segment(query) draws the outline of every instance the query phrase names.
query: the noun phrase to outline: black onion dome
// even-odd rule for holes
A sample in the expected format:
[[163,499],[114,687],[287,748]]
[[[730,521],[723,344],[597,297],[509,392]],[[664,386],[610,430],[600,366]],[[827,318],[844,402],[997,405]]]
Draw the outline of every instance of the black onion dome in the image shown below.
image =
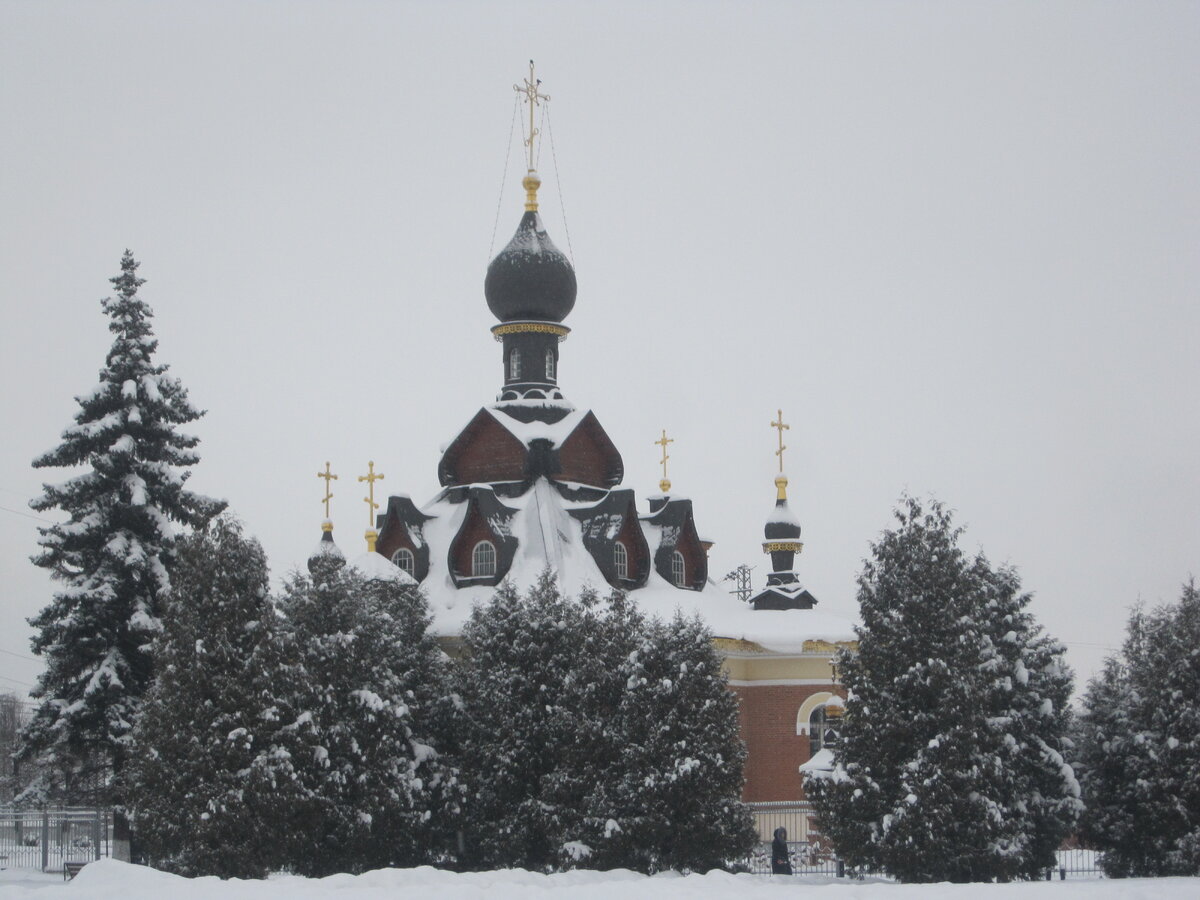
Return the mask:
[[793,541],[798,540],[801,534],[801,527],[798,521],[788,507],[786,499],[779,499],[773,512],[767,521],[764,531],[764,536],[767,541]]
[[547,234],[536,211],[526,211],[512,239],[488,267],[485,283],[485,294],[490,311],[502,322],[527,320],[561,322],[573,308],[577,292],[576,276],[572,265],[565,255],[557,249]]

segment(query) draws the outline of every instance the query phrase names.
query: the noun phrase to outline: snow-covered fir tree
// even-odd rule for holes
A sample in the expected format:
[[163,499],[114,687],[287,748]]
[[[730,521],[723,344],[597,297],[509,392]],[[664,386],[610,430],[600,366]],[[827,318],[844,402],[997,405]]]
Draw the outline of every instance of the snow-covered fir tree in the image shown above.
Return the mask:
[[1079,764],[1087,805],[1081,828],[1085,837],[1104,852],[1101,865],[1109,876],[1200,875],[1200,590],[1189,580],[1178,603],[1161,606],[1149,612],[1139,607],[1132,612],[1120,658],[1110,658],[1099,676],[1091,680],[1085,694],[1079,731]]
[[729,687],[709,629],[699,619],[676,616],[672,622],[632,620],[638,627],[628,629],[626,617],[618,610],[608,616],[607,627],[633,647],[612,661],[621,694],[617,712],[607,730],[615,752],[612,769],[594,784],[584,804],[585,816],[579,843],[589,851],[582,864],[603,869],[621,867],[649,873],[670,869],[703,872],[746,856],[758,841],[751,811],[740,801],[745,753],[738,726],[738,702]]
[[1070,672],[1063,662],[1063,646],[1044,635],[1029,613],[1016,573],[1008,568],[993,569],[981,554],[970,560],[957,545],[961,533],[942,504],[905,498],[897,512],[898,528],[883,533],[859,577],[859,651],[841,656],[840,668],[849,696],[831,774],[805,779],[822,827],[848,864],[887,872],[905,881],[977,881],[1035,878],[1054,863],[1054,852],[1080,811],[1079,787],[1064,755],[1069,725]]
[[698,621],[679,619],[670,624],[646,620],[618,593],[604,600],[587,591],[577,599],[563,597],[548,571],[524,596],[506,584],[488,605],[476,608],[464,631],[465,657],[457,672],[467,725],[463,741],[463,770],[470,789],[464,811],[470,867],[520,866],[542,871],[571,866],[629,868],[649,872],[670,868],[707,870],[746,853],[755,839],[748,812],[739,800],[744,752],[738,733],[736,700],[729,692],[709,634]]
[[317,876],[389,866],[408,866],[439,861],[451,846],[460,792],[456,771],[443,754],[452,715],[443,654],[427,630],[429,615],[423,592],[398,569],[379,559],[389,574],[364,575],[334,553],[310,559],[311,576],[295,575],[286,583],[280,605],[288,620],[287,651],[291,664],[291,690],[284,693],[292,718],[278,732],[281,745],[289,749],[304,796],[293,823],[289,851],[290,866],[299,873]]
[[[37,631],[32,647],[46,662],[34,694],[41,701],[24,733],[24,757],[38,757],[62,784],[41,786],[71,801],[104,800],[120,802],[119,783],[140,701],[153,677],[149,645],[160,629],[161,600],[169,585],[168,570],[176,537],[174,525],[200,527],[225,505],[185,489],[186,468],[198,463],[197,438],[176,430],[203,415],[190,403],[184,386],[153,359],[158,344],[151,329],[152,309],[138,297],[137,261],[126,250],[119,275],[111,280],[117,293],[101,302],[114,338],[96,387],[76,398],[80,409],[58,446],[33,460],[34,467],[84,468],[60,483],[47,485],[30,506],[42,513],[60,509],[67,521],[40,529],[40,550],[32,559],[63,585],[49,605],[30,621]],[[124,817],[118,812],[118,840],[124,841]],[[97,785],[96,796],[84,796],[83,784]]]
[[549,570],[524,596],[506,582],[487,605],[476,607],[462,632],[466,656],[457,669],[458,690],[464,706],[466,724],[462,740],[462,767],[469,790],[464,810],[468,868],[518,867],[546,872],[559,866],[565,846],[580,831],[583,801],[590,786],[603,778],[611,763],[611,746],[604,731],[620,703],[611,674],[603,670],[612,653],[584,653],[585,642],[595,649],[609,637],[601,632],[590,609],[596,601],[592,594],[577,602],[562,597]]
[[240,524],[224,515],[203,531],[180,540],[163,619],[163,631],[154,643],[156,678],[143,703],[134,732],[134,753],[129,772],[129,802],[140,848],[155,866],[191,876],[261,877],[284,862],[281,850],[296,800],[289,756],[271,744],[282,714],[275,702],[283,672],[279,649],[277,618],[269,593],[267,562],[259,542],[244,536]]

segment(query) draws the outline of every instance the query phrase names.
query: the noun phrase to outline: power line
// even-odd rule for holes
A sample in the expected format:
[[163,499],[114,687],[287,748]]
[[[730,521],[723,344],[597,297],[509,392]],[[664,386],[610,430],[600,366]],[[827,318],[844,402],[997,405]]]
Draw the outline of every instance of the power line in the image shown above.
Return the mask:
[[45,522],[49,524],[57,524],[52,520],[25,512],[4,506],[0,506],[0,510],[16,515],[32,519],[36,521]]
[[0,648],[0,653],[22,659],[33,661],[38,661],[35,657],[22,654],[12,651]]

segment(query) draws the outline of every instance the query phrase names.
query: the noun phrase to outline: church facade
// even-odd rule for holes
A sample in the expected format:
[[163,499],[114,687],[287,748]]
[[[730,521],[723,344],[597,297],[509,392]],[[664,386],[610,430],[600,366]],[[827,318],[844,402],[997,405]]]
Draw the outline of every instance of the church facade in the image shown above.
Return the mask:
[[[748,750],[744,799],[755,805],[763,835],[768,835],[783,810],[795,813],[788,821],[793,840],[804,840],[807,827],[799,767],[836,738],[836,720],[841,704],[833,661],[838,648],[852,642],[850,625],[816,611],[817,600],[798,580],[793,562],[801,550],[799,523],[788,508],[786,476],[776,478],[776,503],[765,526],[763,548],[773,563],[764,589],[749,599],[734,597],[709,576],[707,548],[698,533],[691,500],[673,495],[665,474],[658,493],[639,500],[634,490],[623,486],[623,459],[594,412],[572,404],[557,379],[561,344],[571,330],[564,323],[575,304],[577,288],[573,265],[550,239],[538,215],[539,178],[531,167],[524,180],[525,208],[513,238],[488,266],[483,293],[496,322],[490,330],[501,346],[502,377],[495,401],[480,407],[445,448],[438,466],[439,493],[422,507],[405,494],[390,495],[368,534],[369,569],[390,563],[425,589],[433,618],[432,627],[451,650],[474,603],[486,601],[504,580],[527,587],[549,566],[565,594],[607,586],[625,591],[645,613],[669,619],[677,609],[704,617],[724,658],[730,686],[739,697],[742,733]],[[325,546],[332,548],[330,526],[326,523]]]

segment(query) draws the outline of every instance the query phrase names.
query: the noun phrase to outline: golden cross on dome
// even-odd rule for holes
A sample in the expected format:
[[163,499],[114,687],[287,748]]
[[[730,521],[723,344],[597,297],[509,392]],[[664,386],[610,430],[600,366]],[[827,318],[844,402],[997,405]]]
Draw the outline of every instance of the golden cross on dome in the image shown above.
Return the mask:
[[661,438],[653,443],[662,447],[662,456],[660,462],[663,469],[663,476],[660,482],[660,489],[664,494],[669,492],[671,484],[667,476],[667,463],[670,458],[667,452],[667,445],[675,440],[668,438],[665,429],[663,429]]
[[325,518],[327,521],[330,517],[330,507],[329,503],[333,496],[331,492],[331,480],[337,480],[338,476],[330,472],[330,462],[327,461],[325,465],[325,472],[317,472],[317,477],[325,479],[325,483],[326,496],[322,499],[325,506]]
[[775,453],[779,458],[779,471],[783,473],[783,451],[787,449],[786,445],[783,442],[783,430],[790,430],[790,425],[783,423],[782,410],[777,410],[778,419],[770,423],[771,427],[778,429],[778,448]]
[[535,77],[534,62],[530,60],[529,65],[530,73],[528,78],[524,80],[524,85],[513,84],[514,90],[525,95],[525,100],[529,105],[529,136],[525,143],[528,148],[528,171],[531,173],[535,171],[535,164],[534,139],[540,133],[535,127],[535,107],[539,105],[539,101],[550,101],[550,96],[539,92],[540,80]]
[[363,499],[369,506],[369,527],[373,528],[375,519],[374,510],[380,506],[374,500],[374,482],[378,480],[383,480],[385,476],[374,472],[374,461],[369,461],[369,475],[358,476],[358,482],[368,481],[369,496]]

